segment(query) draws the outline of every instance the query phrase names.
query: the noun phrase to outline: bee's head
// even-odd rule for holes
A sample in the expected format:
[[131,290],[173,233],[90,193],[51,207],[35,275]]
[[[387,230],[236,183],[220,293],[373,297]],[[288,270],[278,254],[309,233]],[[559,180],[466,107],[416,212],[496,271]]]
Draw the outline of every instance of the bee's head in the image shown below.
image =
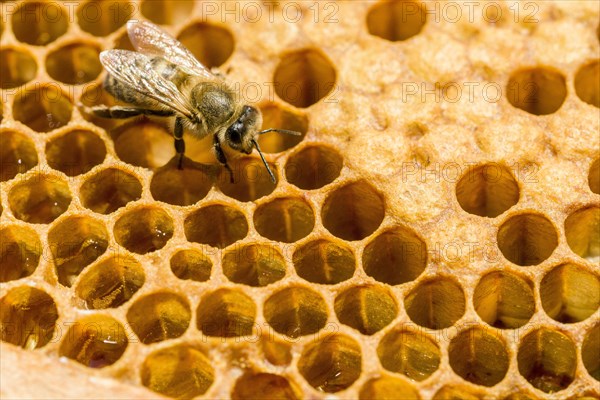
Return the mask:
[[262,117],[260,113],[256,108],[246,105],[242,109],[242,110],[239,116],[227,129],[225,133],[225,140],[228,145],[235,150],[248,154],[250,154],[255,146],[254,142],[258,133],[260,127],[262,123]]

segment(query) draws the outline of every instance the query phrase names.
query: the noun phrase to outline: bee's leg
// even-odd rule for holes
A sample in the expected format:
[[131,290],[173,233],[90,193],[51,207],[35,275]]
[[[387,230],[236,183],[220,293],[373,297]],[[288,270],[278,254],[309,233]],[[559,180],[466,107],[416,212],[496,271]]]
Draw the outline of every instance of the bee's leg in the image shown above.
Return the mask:
[[83,110],[88,114],[92,114],[101,118],[120,119],[124,119],[140,115],[159,116],[164,117],[173,116],[174,112],[170,110],[157,110],[133,107],[119,106],[108,107],[104,105],[90,107],[82,106]]
[[213,146],[216,156],[217,160],[227,169],[230,175],[230,182],[234,184],[234,177],[233,172],[231,168],[228,164],[226,157],[221,147],[221,145],[217,134],[216,133],[213,137]]
[[174,141],[175,150],[179,156],[178,169],[183,169],[182,166],[185,150],[185,143],[183,139],[183,121],[181,117],[177,117],[175,120],[174,135],[175,140]]

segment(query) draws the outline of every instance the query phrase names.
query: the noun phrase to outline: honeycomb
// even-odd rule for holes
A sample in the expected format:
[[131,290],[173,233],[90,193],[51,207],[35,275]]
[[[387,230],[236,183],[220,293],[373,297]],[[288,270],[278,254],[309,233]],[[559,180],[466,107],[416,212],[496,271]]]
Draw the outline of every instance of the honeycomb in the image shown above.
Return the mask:
[[[545,399],[600,399],[600,116],[599,9],[596,1],[276,1],[30,1],[2,1],[0,24],[0,200],[0,299],[2,396],[8,398],[143,398],[164,396],[176,398]],[[211,154],[211,138],[196,140],[186,133],[187,151],[183,170],[178,170],[169,121],[150,117],[108,121],[84,114],[78,105],[119,104],[101,88],[104,74],[97,53],[110,48],[133,49],[123,26],[128,19],[149,19],[179,39],[208,67],[218,67],[264,115],[263,126],[299,130],[301,137],[266,133],[259,141],[278,180],[274,185],[257,155],[243,156],[229,150],[235,184]]]

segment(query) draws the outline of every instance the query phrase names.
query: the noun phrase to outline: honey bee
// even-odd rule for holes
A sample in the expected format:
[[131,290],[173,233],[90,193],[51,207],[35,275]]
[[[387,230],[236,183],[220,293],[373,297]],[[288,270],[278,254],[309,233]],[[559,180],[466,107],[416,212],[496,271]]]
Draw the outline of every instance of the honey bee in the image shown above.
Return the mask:
[[175,150],[179,156],[178,166],[181,170],[185,147],[183,138],[184,126],[198,139],[213,133],[213,149],[217,159],[228,171],[233,184],[233,172],[228,163],[222,147],[223,143],[242,153],[249,154],[256,148],[274,184],[276,179],[258,145],[257,136],[269,132],[277,132],[300,136],[299,132],[273,128],[262,130],[262,114],[257,108],[247,105],[218,72],[212,72],[199,62],[184,45],[152,23],[144,21],[130,20],[127,24],[128,35],[136,51],[114,49],[100,52],[100,61],[108,73],[104,83],[105,90],[116,98],[133,106],[105,106],[83,107],[86,112],[104,118],[124,119],[140,115],[167,117],[175,117],[173,134]]

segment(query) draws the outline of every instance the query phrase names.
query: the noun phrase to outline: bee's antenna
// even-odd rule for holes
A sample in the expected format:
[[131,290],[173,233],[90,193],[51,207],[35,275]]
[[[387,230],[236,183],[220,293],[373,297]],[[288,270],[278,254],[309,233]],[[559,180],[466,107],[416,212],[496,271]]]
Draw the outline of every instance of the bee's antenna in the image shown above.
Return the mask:
[[276,132],[288,134],[297,136],[301,136],[303,134],[300,132],[282,129],[270,128],[259,132],[257,133],[260,135],[270,132]]
[[268,172],[270,176],[272,181],[275,185],[276,182],[276,179],[261,151],[257,141],[253,139],[251,141],[256,148]]

